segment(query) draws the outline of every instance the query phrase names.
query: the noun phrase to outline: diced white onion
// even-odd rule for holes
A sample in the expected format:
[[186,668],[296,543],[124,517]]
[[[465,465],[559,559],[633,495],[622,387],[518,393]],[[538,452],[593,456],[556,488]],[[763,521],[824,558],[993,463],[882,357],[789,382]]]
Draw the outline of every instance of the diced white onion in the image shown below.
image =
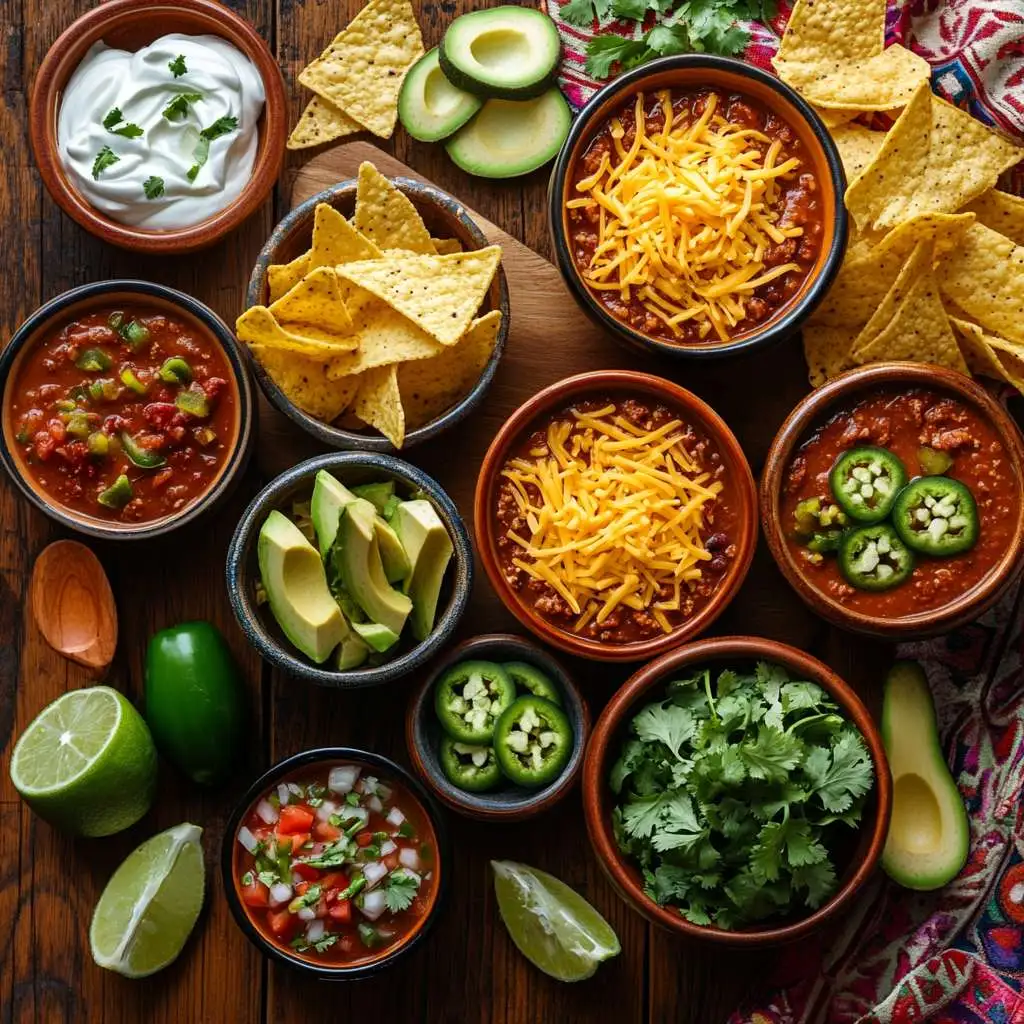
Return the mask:
[[[303,876],[297,872],[293,871],[291,876],[293,885],[297,885],[299,883],[303,880]],[[294,867],[294,861],[293,864]]]
[[382,813],[383,809],[383,805],[379,798],[375,795],[371,795],[367,801],[367,806],[370,811],[377,813]]
[[369,812],[366,808],[360,807],[345,807],[339,812],[342,820],[348,822],[358,819],[364,823],[368,822],[369,816]]
[[292,886],[282,882],[278,882],[270,887],[269,894],[269,901],[272,906],[279,906],[291,900],[293,891]]
[[376,794],[378,787],[378,779],[372,776],[367,776],[362,780],[360,789],[362,793],[369,795]]
[[414,848],[408,847],[403,847],[399,854],[399,862],[405,867],[413,871],[418,871],[420,864],[418,853]]
[[388,812],[386,820],[391,824],[397,827],[402,825],[406,818],[399,808],[393,806],[389,812]]
[[313,908],[304,906],[299,909],[297,913],[298,918],[303,921],[312,921],[316,919],[316,913]]
[[371,921],[376,921],[384,912],[386,908],[385,896],[383,890],[377,890],[366,893],[362,900],[357,904],[362,914]]
[[264,799],[259,801],[256,807],[257,816],[267,824],[273,824],[277,822],[279,818],[279,812],[266,800]]
[[388,838],[381,846],[381,852],[382,856],[386,856],[394,852],[397,848],[397,844]]
[[288,788],[290,792],[297,796],[302,796],[302,789],[297,783],[291,782],[293,783],[288,783]]
[[237,838],[240,844],[250,853],[255,853],[258,846],[258,841],[251,831],[245,825],[238,829]]
[[384,878],[388,873],[387,867],[381,862],[373,862],[366,865],[363,869],[363,874],[367,881],[368,887],[372,887]]
[[326,822],[331,816],[336,813],[338,809],[338,805],[331,801],[326,800],[315,810],[315,815],[316,819],[322,822]]
[[288,804],[291,794],[288,786],[284,783],[280,783],[277,788],[278,795],[281,806],[285,806]]
[[306,939],[312,943],[318,942],[323,937],[325,930],[325,926],[322,920],[317,919],[310,923],[306,931]]
[[383,784],[378,783],[376,789],[376,794],[382,801],[386,801],[390,799],[392,795],[392,791],[391,788]]
[[343,765],[331,769],[328,779],[328,787],[333,793],[346,794],[352,790],[361,770],[359,766]]

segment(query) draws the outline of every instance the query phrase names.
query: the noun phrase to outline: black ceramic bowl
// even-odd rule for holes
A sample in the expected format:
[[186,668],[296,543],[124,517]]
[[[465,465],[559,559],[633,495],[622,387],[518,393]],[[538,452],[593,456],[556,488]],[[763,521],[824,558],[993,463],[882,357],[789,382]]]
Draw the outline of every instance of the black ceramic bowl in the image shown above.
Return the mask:
[[[617,78],[595,94],[576,119],[553,167],[548,198],[550,228],[558,265],[575,299],[591,319],[634,349],[679,359],[706,359],[731,355],[770,345],[794,334],[823,298],[839,270],[847,241],[847,216],[843,202],[846,182],[838,151],[821,119],[796,91],[767,72],[739,60],[702,54],[691,54],[655,60]],[[599,127],[639,90],[649,94],[661,90],[695,90],[705,88],[748,96],[782,117],[797,134],[803,144],[818,183],[818,198],[823,207],[823,233],[818,259],[799,291],[767,320],[748,331],[722,343],[673,343],[639,332],[613,316],[583,282],[568,240],[568,215],[565,204],[573,185],[574,169]]]
[[[254,427],[254,395],[244,359],[230,329],[211,309],[181,291],[149,282],[134,280],[111,280],[77,287],[52,299],[33,313],[17,330],[0,355],[0,379],[3,383],[2,428],[0,435],[0,455],[3,465],[25,497],[53,520],[80,533],[107,540],[150,540],[190,523],[225,497],[244,470],[252,447]],[[231,369],[236,395],[235,441],[217,477],[206,490],[173,514],[139,524],[102,519],[59,504],[31,478],[14,438],[14,429],[9,413],[13,387],[23,361],[36,343],[76,318],[100,309],[109,309],[120,304],[136,304],[162,311],[183,323],[221,349]]]
[[[323,455],[300,463],[271,481],[251,502],[238,523],[228,551],[226,567],[227,588],[234,613],[252,646],[267,660],[291,674],[320,685],[341,688],[359,688],[393,682],[432,657],[451,635],[467,606],[473,579],[472,549],[464,523],[453,501],[435,480],[412,465],[386,454],[350,452]],[[256,583],[258,578],[257,543],[259,532],[269,512],[276,509],[289,513],[293,500],[309,500],[317,471],[325,469],[346,485],[393,479],[398,492],[405,497],[419,491],[433,506],[448,532],[455,549],[441,589],[434,629],[425,641],[417,643],[404,634],[394,657],[380,665],[341,671],[313,663],[287,641],[267,605],[257,606]]]
[[[416,778],[400,765],[376,753],[345,747],[326,747],[298,753],[275,764],[252,783],[231,814],[222,839],[221,864],[224,889],[232,913],[239,927],[250,941],[263,955],[318,980],[357,980],[379,973],[406,956],[424,941],[442,910],[448,889],[452,863],[450,843],[442,810]],[[420,805],[434,833],[436,854],[433,870],[439,872],[427,910],[408,937],[399,944],[376,956],[348,965],[327,965],[286,951],[268,940],[254,924],[238,892],[240,846],[235,837],[250,808],[281,780],[301,769],[320,763],[329,764],[338,762],[357,763],[370,767],[385,780],[389,778],[403,785]]]
[[[356,180],[345,180],[310,198],[294,209],[277,225],[260,253],[250,278],[246,300],[246,307],[265,304],[268,298],[267,269],[270,265],[288,263],[310,248],[316,205],[328,203],[350,218],[355,206]],[[495,309],[502,311],[502,319],[492,356],[471,391],[436,419],[406,434],[403,449],[433,439],[460,422],[477,407],[490,386],[502,356],[508,335],[510,318],[509,293],[504,269],[500,265],[489,293],[481,308],[480,315]],[[403,177],[390,179],[410,199],[434,237],[457,239],[467,251],[481,249],[490,243],[459,201],[436,187]],[[374,431],[356,431],[321,422],[296,407],[287,397],[243,345],[256,378],[271,404],[307,432],[333,448],[386,452],[395,451],[390,441]]]
[[[569,792],[579,776],[590,728],[590,716],[585,700],[562,664],[539,646],[523,638],[508,634],[490,634],[476,637],[455,647],[437,662],[431,674],[411,699],[406,716],[406,741],[412,763],[434,794],[451,809],[472,818],[507,822],[524,820],[551,808]],[[507,781],[491,792],[471,793],[454,786],[445,775],[438,755],[442,732],[434,708],[435,682],[453,665],[470,659],[500,662],[520,661],[530,663],[543,672],[558,688],[562,697],[562,706],[573,728],[574,743],[569,762],[557,778],[544,787],[532,790]]]

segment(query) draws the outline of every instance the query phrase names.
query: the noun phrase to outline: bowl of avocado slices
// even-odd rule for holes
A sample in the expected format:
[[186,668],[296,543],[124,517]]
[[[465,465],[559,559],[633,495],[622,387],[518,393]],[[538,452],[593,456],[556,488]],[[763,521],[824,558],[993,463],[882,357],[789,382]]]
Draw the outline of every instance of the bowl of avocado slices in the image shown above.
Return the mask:
[[324,455],[299,464],[273,480],[253,499],[237,526],[227,556],[226,579],[233,611],[248,639],[264,658],[287,672],[319,685],[344,688],[366,687],[394,681],[430,658],[451,635],[467,606],[473,577],[472,551],[466,528],[453,501],[434,479],[407,463],[386,454],[348,452]]

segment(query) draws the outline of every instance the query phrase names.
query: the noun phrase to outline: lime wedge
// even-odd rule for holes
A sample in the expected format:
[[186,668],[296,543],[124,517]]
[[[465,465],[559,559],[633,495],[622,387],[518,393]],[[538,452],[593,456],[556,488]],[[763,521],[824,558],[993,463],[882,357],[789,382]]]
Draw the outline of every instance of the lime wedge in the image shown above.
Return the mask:
[[9,773],[15,788],[36,813],[56,826],[84,836],[105,836],[126,828],[138,821],[150,807],[156,787],[157,763],[155,747],[145,721],[122,694],[104,685],[66,693],[48,706],[29,724],[14,749]]
[[510,861],[491,861],[495,876],[495,890],[501,916],[516,946],[540,970],[558,980],[570,982],[587,979],[595,973],[599,963],[620,953],[620,944],[610,925],[586,900],[559,879],[523,864]]
[[202,905],[204,892],[204,868],[199,826],[183,823],[150,838],[133,851],[118,868],[104,889],[94,912],[90,929],[90,944],[93,957],[98,965],[130,978],[145,977],[170,964],[179,954],[194,926]]

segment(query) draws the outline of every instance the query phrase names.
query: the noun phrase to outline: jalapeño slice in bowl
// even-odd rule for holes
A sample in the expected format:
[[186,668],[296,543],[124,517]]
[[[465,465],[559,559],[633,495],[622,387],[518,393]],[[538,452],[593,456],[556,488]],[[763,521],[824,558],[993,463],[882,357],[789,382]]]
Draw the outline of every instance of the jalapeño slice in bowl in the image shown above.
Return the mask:
[[936,557],[947,557],[964,553],[973,547],[978,538],[980,522],[977,507],[971,491],[960,481],[944,476],[926,476],[912,481],[898,496],[893,509],[892,520],[899,537],[910,548],[920,553]]
[[499,784],[503,776],[492,747],[484,745],[465,744],[446,735],[441,740],[439,751],[441,764],[445,775],[452,784],[460,789],[470,792],[484,792],[492,789]]
[[525,787],[541,787],[554,780],[568,763],[573,748],[573,732],[569,720],[559,707],[540,697],[529,695],[518,698],[501,716],[494,731],[494,751],[502,771],[511,781]]
[[845,579],[855,588],[871,591],[885,591],[899,586],[909,578],[914,568],[914,554],[903,542],[890,524],[881,523],[863,526],[849,531],[844,537],[839,550],[839,567]]
[[470,660],[458,664],[446,671],[437,684],[435,695],[435,710],[442,727],[451,738],[467,744],[486,744],[490,742],[499,718],[515,699],[515,686],[504,668],[497,664],[481,660]]
[[879,523],[889,515],[898,494],[907,483],[907,473],[902,461],[892,452],[882,447],[864,446],[845,452],[838,458],[829,476],[830,487],[838,504],[847,515],[859,523]]
[[511,678],[520,693],[529,693],[550,701],[559,706],[563,704],[558,688],[547,675],[528,662],[509,662],[501,665]]

